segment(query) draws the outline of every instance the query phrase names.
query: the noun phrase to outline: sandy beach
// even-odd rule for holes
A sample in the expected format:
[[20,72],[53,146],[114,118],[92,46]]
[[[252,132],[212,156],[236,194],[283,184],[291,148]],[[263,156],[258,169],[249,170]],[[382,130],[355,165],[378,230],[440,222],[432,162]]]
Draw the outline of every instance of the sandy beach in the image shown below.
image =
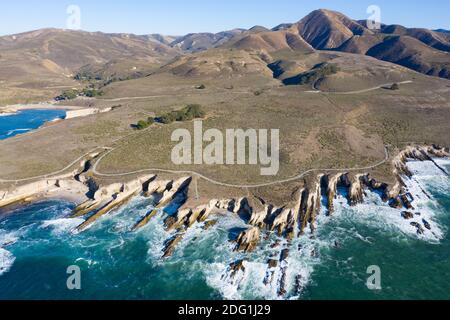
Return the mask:
[[5,115],[14,114],[22,110],[44,110],[48,109],[53,110],[76,110],[85,109],[84,107],[78,106],[70,106],[62,105],[51,103],[38,103],[36,104],[22,104],[12,105],[4,107],[0,107],[0,115]]

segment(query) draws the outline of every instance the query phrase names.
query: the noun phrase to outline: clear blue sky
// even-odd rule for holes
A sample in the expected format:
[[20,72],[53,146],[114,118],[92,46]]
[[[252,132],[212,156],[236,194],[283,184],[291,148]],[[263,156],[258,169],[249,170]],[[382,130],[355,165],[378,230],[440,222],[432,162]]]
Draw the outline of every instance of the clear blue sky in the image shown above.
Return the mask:
[[205,31],[214,32],[236,28],[249,28],[255,25],[271,27],[284,22],[295,22],[314,9],[325,8],[340,11],[355,19],[364,19],[368,17],[366,13],[367,7],[374,4],[381,8],[382,22],[388,24],[396,23],[405,25],[435,29],[440,28],[450,29],[450,0],[368,0],[317,0],[313,1],[301,0],[142,0],[38,0],[6,0],[0,3],[0,35],[12,34],[46,27],[65,28],[67,17],[66,10],[69,5],[78,5],[81,10],[81,26],[83,30],[93,31],[134,33],[139,34],[158,33],[174,35]]

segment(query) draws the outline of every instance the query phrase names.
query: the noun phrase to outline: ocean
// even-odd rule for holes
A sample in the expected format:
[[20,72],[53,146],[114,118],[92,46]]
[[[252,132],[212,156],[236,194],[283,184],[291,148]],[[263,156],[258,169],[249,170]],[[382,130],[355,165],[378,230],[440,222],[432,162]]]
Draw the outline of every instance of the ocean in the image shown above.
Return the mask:
[[[104,217],[86,232],[76,235],[71,232],[83,220],[67,218],[75,204],[59,200],[48,200],[28,205],[0,215],[0,299],[179,299],[300,299],[304,300],[335,299],[450,299],[450,179],[430,162],[409,162],[409,166],[416,175],[405,181],[414,198],[415,214],[414,221],[426,220],[432,227],[421,236],[401,215],[401,211],[390,208],[377,194],[368,192],[365,202],[354,207],[348,206],[343,189],[338,198],[334,215],[328,218],[322,210],[315,235],[307,234],[293,241],[287,262],[281,266],[287,270],[285,280],[287,293],[282,298],[278,296],[278,283],[283,278],[279,268],[274,271],[272,284],[265,285],[263,281],[267,274],[267,259],[278,256],[286,244],[282,242],[280,247],[273,248],[274,238],[263,240],[256,252],[247,254],[233,252],[233,244],[229,242],[230,233],[246,225],[234,214],[225,214],[218,217],[219,223],[206,231],[199,224],[190,229],[170,259],[161,260],[164,241],[171,236],[163,228],[164,213],[158,214],[147,226],[137,233],[130,232],[131,226],[152,208],[152,199],[137,197],[127,205]],[[81,270],[81,290],[68,290],[67,285],[67,267],[77,265]],[[367,286],[369,266],[378,266],[380,271],[381,290],[370,290]],[[232,279],[227,271],[228,264],[240,259],[246,259],[245,272]],[[439,159],[438,163],[450,171],[450,159]]]
[[38,128],[42,126],[46,122],[52,121],[58,119],[63,119],[67,113],[63,110],[43,110],[31,109],[29,110],[23,110],[18,112],[14,114],[8,114],[0,115],[0,140],[4,140],[15,136],[29,132]]

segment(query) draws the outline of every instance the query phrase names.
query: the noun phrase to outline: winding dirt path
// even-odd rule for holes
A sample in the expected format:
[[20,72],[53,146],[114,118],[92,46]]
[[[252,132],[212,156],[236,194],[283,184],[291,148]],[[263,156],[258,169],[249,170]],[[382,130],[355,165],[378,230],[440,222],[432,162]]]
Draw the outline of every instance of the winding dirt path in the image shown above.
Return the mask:
[[45,179],[57,176],[62,174],[91,154],[95,153],[98,150],[105,150],[108,148],[102,147],[95,147],[97,148],[93,149],[87,153],[78,158],[62,169],[45,175],[41,175],[39,176],[21,179],[13,180],[0,179],[0,183],[16,183],[29,181],[34,180]]
[[101,177],[106,177],[110,178],[127,176],[149,172],[158,172],[174,174],[179,174],[195,176],[211,183],[222,186],[234,188],[257,188],[270,186],[296,181],[302,179],[307,175],[314,172],[322,172],[326,171],[331,172],[349,172],[371,170],[385,164],[389,159],[389,154],[387,146],[385,146],[385,158],[380,162],[370,166],[358,168],[326,169],[311,169],[293,177],[268,183],[249,185],[238,185],[221,182],[207,177],[200,173],[193,171],[171,170],[156,168],[151,168],[138,170],[130,172],[114,174],[108,174],[100,173],[97,168],[100,162],[116,149],[111,149],[99,158],[94,165],[92,169],[94,175]]
[[[308,91],[304,91],[307,93],[318,93],[327,94],[344,95],[357,94],[369,92],[392,86],[395,83],[390,83],[384,84],[374,87],[361,90],[342,92],[325,92],[317,89],[316,86],[316,81],[313,85],[313,89],[315,89],[316,90]],[[396,84],[409,84],[414,82],[410,80],[409,80],[407,81],[399,82]]]

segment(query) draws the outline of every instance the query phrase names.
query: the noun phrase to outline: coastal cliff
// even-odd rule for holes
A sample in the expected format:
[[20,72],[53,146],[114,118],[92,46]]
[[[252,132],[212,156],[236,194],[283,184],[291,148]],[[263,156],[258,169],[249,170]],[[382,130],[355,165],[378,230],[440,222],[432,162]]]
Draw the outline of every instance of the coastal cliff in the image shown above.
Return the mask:
[[[148,223],[158,215],[163,214],[163,224],[169,235],[162,248],[161,257],[166,259],[175,254],[178,246],[192,227],[199,227],[205,230],[213,226],[224,215],[231,215],[242,220],[246,227],[239,231],[229,240],[234,244],[232,249],[244,255],[263,249],[263,242],[273,238],[278,239],[270,245],[279,252],[279,258],[273,257],[267,261],[267,273],[264,281],[267,285],[273,282],[275,273],[279,275],[277,285],[280,298],[286,294],[286,275],[290,252],[293,240],[303,236],[314,237],[319,215],[333,216],[336,199],[343,196],[351,207],[364,202],[369,191],[376,192],[384,202],[397,209],[400,216],[409,222],[411,227],[420,235],[433,231],[433,225],[423,218],[412,220],[415,216],[420,216],[420,212],[415,212],[413,196],[407,190],[405,180],[414,176],[406,163],[410,161],[430,161],[447,176],[448,174],[435,159],[442,157],[450,157],[450,149],[437,146],[417,146],[407,148],[397,153],[391,160],[393,180],[390,184],[377,180],[366,172],[324,172],[298,182],[297,186],[287,202],[283,206],[272,204],[256,194],[251,194],[238,198],[221,199],[220,195],[207,201],[199,200],[192,202],[189,190],[195,178],[190,176],[171,179],[151,174],[139,176],[125,183],[101,183],[89,174],[91,163],[99,154],[93,154],[82,161],[77,169],[64,176],[43,180],[11,190],[0,192],[0,207],[35,199],[43,195],[56,194],[62,190],[85,194],[86,200],[73,210],[71,217],[86,219],[74,229],[75,233],[84,232],[102,217],[123,206],[135,196],[139,195],[152,201],[151,210],[135,222],[129,232],[143,232]],[[246,259],[229,264],[227,279],[235,282],[245,271]],[[170,214],[164,212],[168,206],[177,208]],[[316,249],[310,249],[311,256],[317,255]]]

